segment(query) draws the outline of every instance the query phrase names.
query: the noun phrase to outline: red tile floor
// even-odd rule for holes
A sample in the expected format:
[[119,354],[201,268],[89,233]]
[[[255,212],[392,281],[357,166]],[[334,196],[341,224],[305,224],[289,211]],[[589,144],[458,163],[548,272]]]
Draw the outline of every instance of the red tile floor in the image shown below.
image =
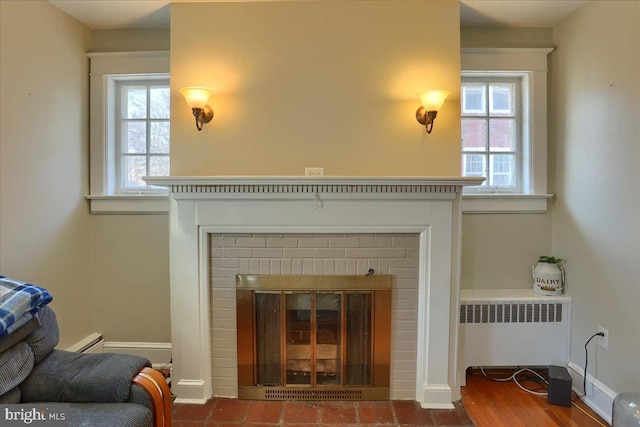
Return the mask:
[[319,425],[331,427],[343,426],[356,427],[364,427],[376,425],[389,426],[422,426],[473,427],[473,423],[460,403],[455,403],[455,410],[423,410],[418,403],[411,401],[385,401],[381,402],[363,401],[325,401],[319,402],[297,401],[256,401],[229,399],[213,399],[202,405],[174,404],[172,410],[173,427],[201,426],[212,427],[271,427],[275,426],[298,427],[311,427]]

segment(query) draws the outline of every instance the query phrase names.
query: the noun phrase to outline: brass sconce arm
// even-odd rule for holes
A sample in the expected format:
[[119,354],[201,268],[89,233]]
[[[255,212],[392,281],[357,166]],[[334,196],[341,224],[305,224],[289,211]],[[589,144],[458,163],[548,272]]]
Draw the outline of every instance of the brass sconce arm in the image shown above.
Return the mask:
[[423,106],[419,108],[416,112],[416,118],[419,123],[426,126],[426,132],[430,134],[432,130],[434,121],[437,115],[438,111],[426,111]]
[[195,107],[191,109],[195,118],[196,126],[198,131],[202,131],[204,123],[209,123],[212,119],[214,114],[212,109],[207,105],[205,105],[204,108],[199,108]]

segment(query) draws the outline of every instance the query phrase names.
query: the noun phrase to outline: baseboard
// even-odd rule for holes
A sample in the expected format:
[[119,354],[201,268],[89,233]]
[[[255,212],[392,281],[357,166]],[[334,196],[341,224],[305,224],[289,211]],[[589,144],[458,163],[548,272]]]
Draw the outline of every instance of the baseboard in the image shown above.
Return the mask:
[[144,357],[150,360],[154,368],[167,368],[172,358],[172,347],[171,343],[139,342],[121,342],[105,341],[103,346],[104,352],[127,354],[131,354]]
[[[612,413],[613,401],[617,393],[595,378],[591,374],[587,373],[586,384],[586,395],[581,398],[589,407],[610,424],[612,423]],[[584,373],[584,368],[579,366],[573,362],[568,363],[569,372],[572,378],[573,389],[579,395],[584,394],[582,389]]]
[[182,379],[176,383],[172,383],[172,392],[179,397],[175,399],[174,403],[199,404],[205,404],[210,396],[205,396],[205,384],[203,380],[194,380]]
[[427,409],[453,409],[454,407],[452,403],[452,391],[448,384],[433,384],[429,385],[424,385],[424,388],[422,400],[418,400],[422,408]]

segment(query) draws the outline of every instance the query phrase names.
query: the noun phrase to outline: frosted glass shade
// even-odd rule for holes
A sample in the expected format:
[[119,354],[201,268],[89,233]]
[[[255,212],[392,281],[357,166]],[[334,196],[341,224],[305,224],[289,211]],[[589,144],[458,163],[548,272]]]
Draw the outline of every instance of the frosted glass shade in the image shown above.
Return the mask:
[[420,100],[422,105],[426,111],[439,111],[450,92],[443,90],[429,90],[418,93],[417,95]]
[[618,395],[614,400],[613,407],[613,427],[629,427],[640,426],[640,392],[627,392]]
[[203,109],[207,104],[207,102],[212,93],[209,89],[202,87],[186,87],[179,90],[179,91],[184,97],[186,101],[190,108],[198,108]]

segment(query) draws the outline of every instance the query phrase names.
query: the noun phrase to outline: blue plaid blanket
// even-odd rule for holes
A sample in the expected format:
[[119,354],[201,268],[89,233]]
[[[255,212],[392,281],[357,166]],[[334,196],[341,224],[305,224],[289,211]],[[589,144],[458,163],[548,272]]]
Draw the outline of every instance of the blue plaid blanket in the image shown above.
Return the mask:
[[30,320],[37,312],[42,307],[51,302],[53,298],[44,288],[2,276],[0,276],[0,338],[8,335]]

